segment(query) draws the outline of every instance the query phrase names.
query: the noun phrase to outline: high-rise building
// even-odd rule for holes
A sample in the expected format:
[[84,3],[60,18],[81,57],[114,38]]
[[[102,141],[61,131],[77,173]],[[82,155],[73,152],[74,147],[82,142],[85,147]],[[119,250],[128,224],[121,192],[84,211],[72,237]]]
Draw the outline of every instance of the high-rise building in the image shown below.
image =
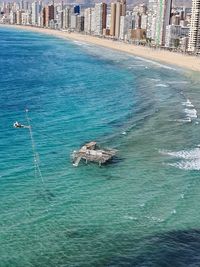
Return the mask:
[[107,4],[103,3],[98,3],[100,4],[95,4],[95,34],[98,35],[102,35],[103,31],[106,27],[107,8]]
[[84,31],[84,16],[80,15],[77,15],[77,24],[76,31],[80,32],[83,31]]
[[22,23],[22,11],[21,10],[17,10],[16,15],[16,23],[19,25],[23,24]]
[[115,27],[115,37],[118,38],[119,38],[120,32],[120,18],[122,15],[122,4],[121,2],[117,2],[116,5],[116,12]]
[[156,26],[157,7],[157,4],[158,0],[149,0],[148,4],[147,21],[147,38],[153,40],[155,40]]
[[78,5],[74,6],[74,14],[80,14],[80,7],[81,6]]
[[110,29],[110,35],[113,36],[115,35],[115,30],[116,16],[116,3],[111,3],[111,14]]
[[121,0],[122,8],[122,16],[125,16],[126,14],[126,0]]
[[142,14],[141,17],[141,29],[145,29],[146,31],[147,27],[147,15],[146,14]]
[[10,14],[10,23],[12,24],[16,24],[17,22],[17,13],[15,11],[11,11]]
[[192,3],[192,12],[191,23],[190,27],[189,40],[188,51],[194,52],[198,52],[200,49],[200,0],[193,0]]
[[156,32],[155,41],[157,45],[164,46],[165,42],[166,27],[170,24],[170,20],[172,4],[172,0],[158,0],[157,2],[157,6],[156,23]]
[[72,16],[71,14],[71,28],[72,30],[76,30],[77,26],[77,17],[78,15],[77,14],[73,14]]
[[131,15],[127,15],[125,16],[121,16],[120,23],[120,34],[119,38],[122,40],[126,40],[127,38],[128,32],[131,28],[132,30],[132,17]]
[[182,37],[183,38],[184,38],[188,37],[189,33],[189,28],[187,27],[183,27],[180,25],[168,25],[166,28],[166,37],[165,46],[167,47],[171,47],[176,48],[180,45]]
[[91,8],[91,33],[93,34],[94,33],[96,28],[95,27],[96,18],[95,17],[95,8]]
[[66,29],[70,28],[71,22],[71,14],[72,12],[70,8],[68,7],[66,7],[63,11],[63,28],[67,28]]
[[84,11],[84,19],[85,17],[84,26],[84,32],[88,34],[91,34],[91,21],[92,15],[91,17],[92,9],[93,8],[86,8]]
[[31,6],[32,14],[32,25],[36,25],[34,26],[38,25],[38,20],[39,14],[41,10],[41,3],[37,1],[34,1]]
[[43,23],[45,27],[49,27],[51,19],[52,20],[54,20],[54,5],[50,5],[48,6],[47,4],[43,10]]

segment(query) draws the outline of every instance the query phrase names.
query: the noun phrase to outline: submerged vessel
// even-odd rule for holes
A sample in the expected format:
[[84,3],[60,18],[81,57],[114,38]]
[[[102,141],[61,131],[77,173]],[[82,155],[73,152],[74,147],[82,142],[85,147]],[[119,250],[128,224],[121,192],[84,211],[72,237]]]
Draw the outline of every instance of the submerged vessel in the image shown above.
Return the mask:
[[106,148],[107,149],[102,149],[98,147],[96,142],[92,141],[83,145],[80,149],[81,150],[76,151],[76,150],[72,152],[73,165],[77,167],[82,159],[85,160],[86,163],[91,162],[95,162],[99,164],[99,166],[109,161],[116,155],[117,151],[116,149],[112,149]]

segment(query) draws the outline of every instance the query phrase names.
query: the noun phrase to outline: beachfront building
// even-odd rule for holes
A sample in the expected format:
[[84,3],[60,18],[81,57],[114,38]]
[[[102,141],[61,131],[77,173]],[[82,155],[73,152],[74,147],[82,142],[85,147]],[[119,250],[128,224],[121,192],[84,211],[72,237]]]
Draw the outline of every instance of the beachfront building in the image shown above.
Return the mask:
[[92,8],[86,8],[84,11],[84,16],[85,20],[84,25],[84,32],[87,34],[91,34],[91,18]]
[[126,0],[121,0],[122,10],[122,16],[126,16]]
[[145,29],[146,31],[147,27],[147,15],[146,14],[142,14],[141,17],[141,29]]
[[21,25],[22,23],[22,13],[24,13],[20,10],[17,10],[16,15],[16,24]]
[[15,11],[11,11],[10,14],[10,24],[16,24],[17,22],[17,15]]
[[180,25],[168,25],[166,28],[165,46],[171,48],[179,48],[181,43],[183,44],[183,42],[181,42],[182,39],[188,37],[189,33],[189,27],[183,27]]
[[96,25],[95,26],[96,21],[95,14],[95,10],[93,7],[91,10],[91,33],[94,34],[95,33],[95,29]]
[[22,25],[28,25],[32,22],[30,20],[30,16],[29,12],[23,12],[22,15]]
[[55,4],[54,5],[54,17],[55,29],[59,29],[63,28],[63,8],[64,10],[63,6],[63,2]]
[[119,39],[123,40],[127,40],[128,33],[129,29],[132,29],[132,15],[127,15],[125,16],[121,16],[120,23],[120,32]]
[[86,34],[94,34],[95,28],[95,20],[96,22],[95,13],[95,9],[93,8],[87,8],[86,10],[85,8],[84,15],[84,30]]
[[43,11],[43,21],[44,27],[50,27],[50,22],[52,26],[52,22],[54,19],[54,5],[48,5],[46,6],[45,7]]
[[191,23],[190,27],[189,40],[188,51],[193,52],[199,52],[200,48],[200,0],[193,0],[192,3],[192,12]]
[[31,17],[32,21],[32,25],[37,26],[39,26],[39,15],[41,11],[42,6],[41,3],[42,2],[34,1],[31,6],[31,12],[32,16]]
[[73,11],[74,9],[74,14],[80,14],[80,6],[79,5],[75,5]]
[[170,20],[172,4],[172,0],[158,0],[157,3],[156,20],[156,24],[155,41],[156,45],[160,46],[164,46],[165,44],[165,40],[166,28],[169,24],[170,26]]
[[116,3],[111,3],[111,13],[110,28],[110,35],[113,36],[115,35],[115,30],[116,16]]
[[102,35],[103,33],[103,29],[107,28],[106,27],[107,10],[107,4],[103,3],[97,3],[99,4],[95,4],[95,10],[94,8],[95,18],[95,35]]
[[79,15],[75,14],[72,14],[71,17],[71,28],[74,32],[76,30],[77,26],[77,16]]
[[118,38],[119,38],[120,30],[120,19],[122,15],[122,4],[121,2],[117,2],[116,5],[116,11],[115,26],[115,37]]
[[77,15],[77,25],[76,30],[77,32],[81,32],[84,31],[84,16],[80,15]]
[[63,28],[65,29],[69,29],[71,25],[71,12],[72,14],[71,8],[67,7],[65,7],[63,11]]

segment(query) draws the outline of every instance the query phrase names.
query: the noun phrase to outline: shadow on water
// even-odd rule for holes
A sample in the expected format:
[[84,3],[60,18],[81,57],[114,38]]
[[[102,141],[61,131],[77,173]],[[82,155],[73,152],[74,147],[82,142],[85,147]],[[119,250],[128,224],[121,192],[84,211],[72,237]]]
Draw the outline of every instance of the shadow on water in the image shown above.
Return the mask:
[[41,199],[45,201],[45,202],[48,201],[53,201],[55,199],[56,195],[48,189],[44,188],[43,190],[36,190],[35,193],[35,200],[37,199]]
[[[200,267],[200,230],[191,229],[193,230],[174,231],[163,234],[159,234],[154,236],[151,236],[139,241],[136,247],[137,248],[129,249],[133,251],[132,255],[123,254],[127,256],[124,256],[115,257],[107,263],[106,266],[112,267],[117,266],[121,267],[122,266],[147,267]],[[135,244],[132,246],[135,247]]]

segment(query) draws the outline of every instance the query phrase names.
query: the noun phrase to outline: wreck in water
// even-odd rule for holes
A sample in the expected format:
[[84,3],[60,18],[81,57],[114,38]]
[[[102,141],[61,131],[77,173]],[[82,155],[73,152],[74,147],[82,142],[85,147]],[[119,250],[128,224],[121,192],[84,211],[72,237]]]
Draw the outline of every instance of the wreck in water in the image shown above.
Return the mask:
[[99,164],[99,166],[100,166],[111,160],[116,154],[117,152],[117,150],[113,149],[101,149],[98,147],[96,142],[92,141],[92,142],[84,144],[81,148],[81,149],[72,153],[73,165],[77,167],[79,164],[81,160],[85,160],[86,163],[90,162],[94,162]]

